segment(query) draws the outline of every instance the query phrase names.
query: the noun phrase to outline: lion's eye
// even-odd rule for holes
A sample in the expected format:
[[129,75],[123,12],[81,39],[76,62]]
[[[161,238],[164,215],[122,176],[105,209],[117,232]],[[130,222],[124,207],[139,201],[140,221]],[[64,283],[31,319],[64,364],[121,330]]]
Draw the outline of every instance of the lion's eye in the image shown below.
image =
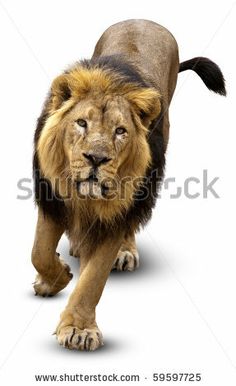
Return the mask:
[[116,132],[115,130],[116,135],[121,135],[125,133],[126,131],[127,130],[123,127],[120,127],[116,128]]
[[86,121],[82,119],[79,119],[76,121],[79,126],[85,128],[87,127],[87,122]]

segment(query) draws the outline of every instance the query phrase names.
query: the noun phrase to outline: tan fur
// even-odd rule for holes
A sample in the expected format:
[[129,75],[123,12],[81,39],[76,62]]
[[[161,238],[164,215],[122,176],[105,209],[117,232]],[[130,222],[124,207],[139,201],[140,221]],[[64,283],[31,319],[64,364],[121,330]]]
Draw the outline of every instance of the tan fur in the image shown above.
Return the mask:
[[[84,329],[89,329],[90,333],[94,331],[99,333],[99,337],[93,343],[94,347],[91,349],[95,349],[101,345],[101,334],[97,327],[95,320],[95,308],[99,300],[108,276],[110,272],[115,258],[122,242],[123,235],[119,235],[116,240],[108,240],[102,245],[95,250],[97,251],[86,257],[83,253],[81,254],[80,275],[80,279],[78,283],[70,297],[68,304],[62,315],[56,331],[59,343],[70,348],[78,348],[87,349],[86,345],[79,347],[82,342],[78,341],[80,336],[83,340],[83,333]],[[70,344],[70,339],[74,332],[75,331],[77,339]],[[103,259],[105,255],[107,259]]]
[[64,288],[72,278],[72,274],[70,272],[69,266],[59,259],[59,256],[56,252],[57,245],[64,231],[63,227],[55,223],[47,216],[46,216],[39,210],[34,244],[32,252],[32,262],[38,273],[34,285],[35,293],[42,296],[54,295]]

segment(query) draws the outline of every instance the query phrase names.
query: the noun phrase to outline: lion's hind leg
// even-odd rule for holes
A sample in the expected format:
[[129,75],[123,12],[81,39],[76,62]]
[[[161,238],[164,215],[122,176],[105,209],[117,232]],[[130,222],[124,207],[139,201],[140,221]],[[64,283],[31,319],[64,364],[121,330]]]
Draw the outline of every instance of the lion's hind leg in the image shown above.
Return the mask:
[[139,266],[139,256],[136,245],[134,232],[131,234],[125,237],[121,247],[118,253],[115,261],[113,265],[112,270],[123,271],[132,271],[136,270]]

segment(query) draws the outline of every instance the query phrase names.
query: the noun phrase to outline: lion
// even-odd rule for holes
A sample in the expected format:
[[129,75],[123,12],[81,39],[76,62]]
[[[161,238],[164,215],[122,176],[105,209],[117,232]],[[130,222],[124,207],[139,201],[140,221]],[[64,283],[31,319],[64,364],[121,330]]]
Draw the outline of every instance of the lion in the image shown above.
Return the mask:
[[61,316],[55,333],[59,344],[69,349],[94,350],[103,345],[103,336],[96,323],[95,311],[110,271],[135,271],[139,265],[139,258],[134,235],[150,219],[164,174],[166,149],[168,144],[169,128],[168,110],[175,89],[178,73],[190,69],[198,74],[209,89],[222,95],[226,95],[224,79],[219,67],[207,58],[198,57],[179,64],[178,45],[169,30],[151,21],[143,20],[128,20],[114,25],[106,30],[98,41],[91,59],[78,61],[53,81],[36,128],[33,166],[34,174],[35,198],[38,208],[38,218],[32,254],[32,262],[38,273],[34,285],[35,295],[52,296],[65,288],[72,278],[71,270],[56,251],[61,236],[66,233],[70,242],[70,253],[80,259],[79,280]]

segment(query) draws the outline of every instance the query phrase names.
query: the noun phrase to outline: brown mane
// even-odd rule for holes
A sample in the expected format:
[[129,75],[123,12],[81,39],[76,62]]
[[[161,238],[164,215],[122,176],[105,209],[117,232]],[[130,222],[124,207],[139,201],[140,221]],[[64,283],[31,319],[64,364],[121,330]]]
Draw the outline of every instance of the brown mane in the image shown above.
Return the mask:
[[[144,175],[151,161],[146,138],[148,133],[147,127],[154,117],[159,116],[161,108],[160,95],[156,89],[131,82],[127,82],[126,77],[116,72],[106,68],[100,68],[96,66],[91,68],[86,68],[81,64],[77,64],[66,72],[55,79],[52,84],[50,97],[46,103],[44,116],[46,111],[47,116],[37,138],[35,150],[40,170],[41,177],[47,179],[50,183],[54,192],[63,197],[64,193],[63,188],[63,180],[61,184],[61,190],[56,189],[55,179],[60,178],[61,180],[70,173],[66,170],[67,163],[65,153],[65,146],[64,142],[65,130],[60,128],[60,124],[66,115],[79,101],[91,98],[92,100],[112,96],[122,96],[129,102],[132,108],[132,115],[137,131],[131,153],[127,162],[123,165],[124,173],[129,171],[129,176],[133,178],[137,178]],[[103,201],[90,201],[85,211],[86,206],[84,202],[80,204],[81,210],[85,213],[95,213],[101,221],[115,222],[118,214],[123,215],[132,204],[134,197],[134,188],[131,182],[126,184],[126,196],[125,200],[116,199],[111,202]],[[134,164],[135,154],[139,149],[143,149],[139,161]],[[142,117],[145,117],[145,125],[142,121]],[[132,158],[132,151],[134,155]]]

